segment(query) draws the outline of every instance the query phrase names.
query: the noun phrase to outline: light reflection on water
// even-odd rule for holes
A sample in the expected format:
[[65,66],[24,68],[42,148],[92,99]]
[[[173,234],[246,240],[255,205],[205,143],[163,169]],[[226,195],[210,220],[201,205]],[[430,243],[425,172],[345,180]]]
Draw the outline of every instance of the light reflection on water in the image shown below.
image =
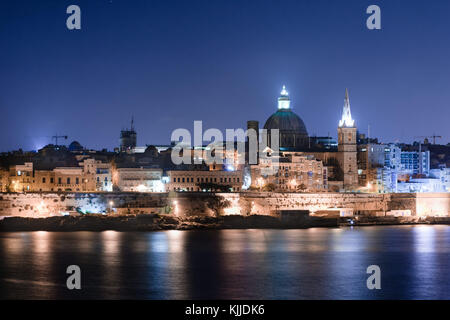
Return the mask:
[[[450,299],[450,226],[400,226],[382,227],[378,226],[357,228],[290,230],[255,230],[188,231],[136,232],[32,232],[0,233],[0,298],[22,298],[47,299],[70,298],[117,299],[121,298],[162,299],[385,299]],[[82,291],[68,291],[65,286],[67,265],[78,264],[82,271]],[[382,273],[382,290],[371,291],[366,288],[366,268],[373,264],[379,265]]]

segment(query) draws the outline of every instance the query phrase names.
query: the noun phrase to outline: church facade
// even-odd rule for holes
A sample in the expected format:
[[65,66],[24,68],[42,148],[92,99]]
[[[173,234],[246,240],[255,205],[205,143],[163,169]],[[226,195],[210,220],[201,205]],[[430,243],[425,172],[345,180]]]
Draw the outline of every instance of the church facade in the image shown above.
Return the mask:
[[[316,159],[322,161],[327,177],[329,189],[334,191],[343,190],[349,191],[354,190],[358,187],[357,146],[357,130],[355,122],[351,115],[350,104],[348,91],[346,88],[342,116],[338,124],[338,148],[330,150],[321,148],[312,137],[309,137],[306,127],[303,121],[297,114],[292,111],[289,95],[284,85],[278,100],[278,106],[277,111],[268,118],[264,126],[268,131],[268,143],[270,148],[270,129],[279,129],[279,135],[280,159],[287,157],[295,153],[297,155],[312,156]],[[294,181],[295,177],[293,177],[288,181]]]

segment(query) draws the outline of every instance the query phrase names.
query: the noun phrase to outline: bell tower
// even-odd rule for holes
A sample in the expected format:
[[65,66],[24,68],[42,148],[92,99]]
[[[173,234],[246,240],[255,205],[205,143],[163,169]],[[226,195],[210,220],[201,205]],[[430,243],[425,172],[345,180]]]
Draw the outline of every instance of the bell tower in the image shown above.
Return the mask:
[[338,144],[339,162],[343,175],[343,179],[344,189],[348,190],[353,188],[358,185],[357,151],[356,136],[357,129],[351,115],[348,91],[346,88],[343,110],[341,120],[339,121],[338,132]]

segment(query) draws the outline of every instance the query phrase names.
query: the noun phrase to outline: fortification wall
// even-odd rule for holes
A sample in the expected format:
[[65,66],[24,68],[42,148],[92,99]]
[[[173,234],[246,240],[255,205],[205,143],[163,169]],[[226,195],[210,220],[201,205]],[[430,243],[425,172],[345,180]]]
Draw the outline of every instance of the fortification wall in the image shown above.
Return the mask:
[[393,210],[410,210],[412,215],[417,215],[421,216],[430,215],[434,216],[438,215],[449,216],[450,210],[450,193],[418,194],[373,194],[351,193],[261,193],[253,192],[209,194],[205,193],[122,193],[0,193],[0,216],[46,217],[78,212],[87,213],[115,213],[119,214],[136,213],[172,213],[178,216],[205,215],[213,215],[217,213],[215,209],[222,204],[222,198],[229,205],[223,209],[223,214],[246,215],[252,214],[271,215],[282,210],[308,210],[312,212],[334,208],[352,209],[355,214],[369,214],[382,213]]
[[64,214],[77,212],[88,213],[107,213],[112,212],[129,213],[150,213],[155,212],[155,208],[164,208],[167,203],[167,193],[126,193],[122,192],[120,193],[0,193],[0,216],[46,217],[47,216],[60,216]]

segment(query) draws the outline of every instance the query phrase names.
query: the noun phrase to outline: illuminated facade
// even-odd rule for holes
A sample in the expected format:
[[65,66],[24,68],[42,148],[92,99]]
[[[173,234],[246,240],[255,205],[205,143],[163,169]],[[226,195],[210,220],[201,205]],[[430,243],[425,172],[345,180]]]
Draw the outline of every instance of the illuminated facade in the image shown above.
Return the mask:
[[0,168],[0,192],[7,192],[9,187],[9,172]]
[[129,192],[164,192],[164,186],[162,180],[162,174],[163,170],[158,168],[149,168],[140,167],[136,168],[118,168],[113,170],[112,178],[114,186],[120,191]]
[[242,190],[243,180],[243,172],[240,170],[233,171],[221,170],[172,170],[168,172],[168,183],[166,186],[166,191],[184,191],[199,192],[211,190],[220,191],[225,188],[230,187],[229,191],[238,192]]
[[339,122],[338,133],[338,150],[339,154],[338,158],[343,177],[343,184],[345,189],[351,189],[358,185],[357,150],[356,137],[357,129],[351,115],[348,91],[346,88],[342,117]]
[[10,172],[9,177],[9,189],[13,192],[17,192],[30,191],[32,190],[33,176],[33,162],[26,162],[22,165],[18,165],[10,166],[9,171]]
[[277,157],[276,163],[273,162],[274,156],[261,161],[258,165],[251,165],[252,180],[252,188],[269,191],[290,192],[317,192],[326,191],[328,187],[327,168],[323,166],[322,161],[318,160],[312,155],[306,155],[301,152],[282,152],[281,156]]

